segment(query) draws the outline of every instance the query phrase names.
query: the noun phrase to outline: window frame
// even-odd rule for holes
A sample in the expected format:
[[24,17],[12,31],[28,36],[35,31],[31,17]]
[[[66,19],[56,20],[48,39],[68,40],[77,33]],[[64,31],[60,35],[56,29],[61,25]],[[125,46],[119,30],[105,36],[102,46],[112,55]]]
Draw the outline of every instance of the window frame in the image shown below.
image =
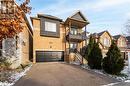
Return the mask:
[[[57,29],[56,24],[56,23],[45,21],[45,31],[54,32],[56,32],[56,27]],[[54,29],[55,29],[55,30],[54,31]]]
[[103,41],[103,43],[105,46],[109,46],[110,45],[110,41],[106,36]]
[[[41,36],[51,37],[60,38],[60,22],[61,21],[48,18],[42,17],[40,19],[40,36]],[[56,23],[56,32],[48,31],[45,30],[45,22],[49,22]]]

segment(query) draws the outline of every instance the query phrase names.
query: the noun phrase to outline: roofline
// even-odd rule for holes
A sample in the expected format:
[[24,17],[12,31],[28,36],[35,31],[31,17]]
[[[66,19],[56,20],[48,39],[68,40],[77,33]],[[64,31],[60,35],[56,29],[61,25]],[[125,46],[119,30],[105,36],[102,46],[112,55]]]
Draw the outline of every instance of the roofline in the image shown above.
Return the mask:
[[[44,16],[42,17],[47,18],[60,21],[61,23],[63,20],[59,18],[54,18],[47,16],[46,16],[43,14],[36,14],[39,16]],[[54,17],[55,17],[55,16],[54,15]]]
[[[129,40],[124,36],[119,34],[120,37],[117,39],[116,40],[117,40],[122,37],[126,39],[127,42]],[[114,36],[112,37],[115,39]],[[115,36],[116,36],[116,35],[115,34]]]
[[67,17],[66,21],[65,19],[65,24],[68,19],[73,19],[71,17],[78,13],[80,13],[83,18],[87,24],[91,24],[90,23],[83,14],[79,9],[78,11],[74,12],[71,16]]
[[87,21],[87,20],[84,16],[80,10],[79,10],[75,12],[70,16],[67,18],[70,18],[75,15],[75,14],[80,13],[85,20]]
[[[34,17],[30,17],[32,25],[33,23],[33,19],[40,20],[40,18]],[[60,23],[60,24],[64,24],[64,21],[63,21],[61,22]]]
[[102,32],[104,33],[99,36],[100,38],[106,31],[112,40],[113,40],[113,36],[106,30]]

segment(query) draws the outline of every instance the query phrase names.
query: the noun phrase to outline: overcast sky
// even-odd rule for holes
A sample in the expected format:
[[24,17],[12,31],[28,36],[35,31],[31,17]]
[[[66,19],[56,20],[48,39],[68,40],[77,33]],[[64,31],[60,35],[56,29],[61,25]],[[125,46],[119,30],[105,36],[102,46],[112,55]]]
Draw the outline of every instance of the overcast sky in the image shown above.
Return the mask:
[[[56,16],[64,20],[69,16],[71,15],[78,10],[82,10],[81,11],[86,17],[90,23],[87,28],[88,31],[93,33],[96,32],[100,32],[104,30],[108,30],[112,35],[118,34],[122,34],[122,32],[124,29],[124,25],[127,20],[130,19],[130,0],[31,0],[31,6],[33,7],[32,12],[30,16],[36,16],[37,13],[43,13],[51,15]],[[15,0],[17,1],[19,0]]]

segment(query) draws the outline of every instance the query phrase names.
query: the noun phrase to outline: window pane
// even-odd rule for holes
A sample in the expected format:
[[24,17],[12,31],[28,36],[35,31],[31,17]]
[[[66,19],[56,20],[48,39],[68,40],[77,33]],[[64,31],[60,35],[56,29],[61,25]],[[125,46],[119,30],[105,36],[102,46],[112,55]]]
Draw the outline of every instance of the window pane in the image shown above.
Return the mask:
[[104,38],[104,44],[105,46],[109,46],[109,39],[108,38]]
[[73,27],[71,29],[71,34],[76,35],[77,35],[77,29]]
[[70,48],[76,49],[77,47],[77,43],[71,43],[70,46]]
[[73,48],[73,44],[71,42],[70,47],[71,48]]
[[45,22],[45,31],[56,32],[56,23],[49,22]]

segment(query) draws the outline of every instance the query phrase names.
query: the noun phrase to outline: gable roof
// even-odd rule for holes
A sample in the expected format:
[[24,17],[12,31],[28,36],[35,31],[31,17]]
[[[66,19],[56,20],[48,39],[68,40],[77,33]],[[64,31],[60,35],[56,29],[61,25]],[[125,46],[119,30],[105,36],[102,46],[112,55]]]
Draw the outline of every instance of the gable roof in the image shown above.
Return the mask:
[[77,12],[76,12],[72,15],[67,18],[77,19],[76,20],[88,21],[85,17],[82,12],[78,10]]
[[113,37],[117,42],[119,38],[123,37],[126,41],[130,41],[130,40],[126,39],[128,38],[122,35],[117,35],[113,36]]
[[118,40],[121,36],[122,35],[117,35],[113,36],[114,39]]
[[96,34],[99,36],[101,36],[106,32],[108,31],[103,31]]
[[95,33],[92,35],[97,36],[99,37],[102,36],[105,32],[112,38],[111,34],[106,30],[98,33]]
[[52,19],[57,20],[62,22],[62,19],[58,18],[58,17],[46,14],[38,14],[38,18],[42,18],[41,17]]

